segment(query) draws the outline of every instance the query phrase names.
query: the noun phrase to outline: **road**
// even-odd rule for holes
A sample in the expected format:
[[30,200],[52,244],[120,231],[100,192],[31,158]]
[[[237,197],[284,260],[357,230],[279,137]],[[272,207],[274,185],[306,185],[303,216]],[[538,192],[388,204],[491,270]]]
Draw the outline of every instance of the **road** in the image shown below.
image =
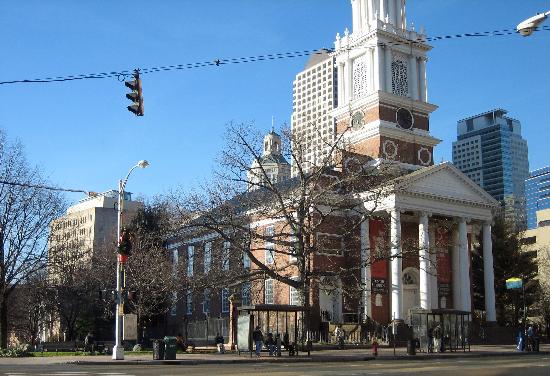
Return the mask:
[[313,363],[275,364],[271,363],[218,365],[88,365],[20,365],[16,366],[4,365],[0,362],[0,376],[25,376],[29,375],[52,376],[130,376],[153,375],[158,376],[181,375],[214,375],[218,376],[243,375],[256,375],[267,374],[271,376],[283,376],[300,375],[323,376],[341,375],[346,376],[381,375],[438,375],[496,376],[517,375],[525,371],[529,376],[550,375],[550,356],[546,355],[538,356],[512,356],[489,357],[470,359],[420,360],[415,361],[397,360],[377,360],[361,362],[329,363]]

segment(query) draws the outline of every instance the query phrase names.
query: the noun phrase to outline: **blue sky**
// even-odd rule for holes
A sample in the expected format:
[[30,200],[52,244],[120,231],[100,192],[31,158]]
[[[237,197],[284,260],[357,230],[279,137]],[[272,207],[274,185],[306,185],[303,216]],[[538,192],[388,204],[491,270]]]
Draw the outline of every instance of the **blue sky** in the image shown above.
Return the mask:
[[[308,59],[303,57],[274,61],[148,74],[143,76],[145,116],[139,119],[127,111],[126,87],[115,78],[44,84],[0,85],[0,128],[24,144],[30,162],[40,165],[52,182],[63,187],[100,191],[116,188],[117,182],[138,159],[148,159],[152,167],[135,173],[128,184],[128,190],[149,196],[161,193],[174,186],[192,187],[209,177],[217,156],[224,144],[223,138],[226,122],[254,121],[259,128],[270,129],[272,115],[277,123],[289,122],[292,109],[292,81]],[[198,62],[225,58],[332,47],[335,34],[352,25],[350,0],[184,0],[174,1],[5,0],[0,3],[0,81],[121,70]],[[436,149],[435,161],[451,160],[451,144],[456,136],[456,120],[497,107],[507,108],[510,116],[522,122],[524,136],[528,142],[531,169],[550,164],[548,149],[550,121],[550,31],[542,31],[528,38],[518,36],[456,39],[434,42],[428,65],[429,100],[440,107],[431,117],[431,133],[444,141]],[[409,0],[407,5],[408,19],[418,27],[424,25],[429,36],[514,28],[518,22],[540,11],[550,10],[550,0]]]

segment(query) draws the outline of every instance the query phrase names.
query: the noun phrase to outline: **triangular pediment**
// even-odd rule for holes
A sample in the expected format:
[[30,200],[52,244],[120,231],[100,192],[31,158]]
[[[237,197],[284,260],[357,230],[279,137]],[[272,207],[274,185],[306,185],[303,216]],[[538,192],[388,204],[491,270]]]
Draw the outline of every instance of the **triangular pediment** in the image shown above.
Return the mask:
[[429,196],[493,206],[497,206],[498,202],[485,191],[454,166],[449,163],[444,163],[439,165],[423,168],[401,178],[395,187],[397,191],[420,195]]

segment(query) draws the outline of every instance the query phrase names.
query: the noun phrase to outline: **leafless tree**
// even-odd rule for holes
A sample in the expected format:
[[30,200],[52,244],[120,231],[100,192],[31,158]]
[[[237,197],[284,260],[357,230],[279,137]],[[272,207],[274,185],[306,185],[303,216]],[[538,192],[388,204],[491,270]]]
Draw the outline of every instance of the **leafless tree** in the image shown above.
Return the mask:
[[9,311],[9,319],[10,325],[20,342],[29,344],[33,346],[38,343],[40,333],[43,328],[51,324],[50,318],[56,309],[52,295],[52,291],[48,287],[48,279],[45,269],[30,277],[15,289],[11,299]]
[[[0,304],[0,348],[6,348],[9,324],[7,311],[11,295],[18,286],[42,269],[46,263],[48,227],[50,222],[63,212],[64,206],[63,200],[59,193],[34,187],[38,185],[44,185],[45,181],[38,168],[30,166],[25,157],[23,148],[20,143],[10,143],[7,139],[6,134],[0,131]],[[28,186],[14,185],[9,183],[18,183]]]
[[129,308],[138,316],[138,333],[142,333],[142,327],[148,325],[151,320],[167,312],[176,302],[177,297],[176,292],[179,290],[177,264],[166,251],[165,246],[166,235],[171,232],[172,224],[168,203],[157,200],[151,204],[147,204],[137,212],[129,227],[132,234],[132,253],[128,260],[126,287],[130,292]]
[[[365,286],[360,276],[360,270],[377,259],[389,258],[387,241],[374,258],[369,250],[356,251],[360,248],[360,225],[373,217],[381,202],[390,192],[389,182],[402,174],[395,163],[380,163],[357,153],[347,140],[347,133],[343,132],[333,141],[321,145],[324,152],[313,160],[306,155],[305,144],[310,141],[293,133],[288,129],[282,129],[282,152],[286,159],[293,161],[295,176],[287,181],[275,181],[272,173],[262,159],[262,135],[250,124],[230,124],[226,137],[227,144],[222,153],[214,180],[192,195],[175,194],[173,200],[177,200],[185,221],[183,232],[214,233],[230,244],[234,257],[245,257],[251,261],[252,267],[242,273],[232,273],[226,284],[247,281],[257,281],[267,278],[275,279],[301,291],[304,305],[309,306],[311,286],[323,284],[325,289],[342,288],[350,294],[357,295],[371,286]],[[272,220],[275,229],[268,229],[260,224],[262,220]],[[338,277],[343,283],[331,286],[331,277]],[[323,260],[322,265],[313,262],[314,256]]]

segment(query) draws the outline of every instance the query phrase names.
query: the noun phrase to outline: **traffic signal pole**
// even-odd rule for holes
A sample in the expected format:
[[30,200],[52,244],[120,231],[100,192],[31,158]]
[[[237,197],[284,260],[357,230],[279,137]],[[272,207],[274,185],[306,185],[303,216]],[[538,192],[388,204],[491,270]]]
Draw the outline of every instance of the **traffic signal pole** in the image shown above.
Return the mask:
[[[115,345],[113,349],[112,356],[112,360],[124,360],[124,348],[122,343],[124,318],[123,297],[124,279],[125,275],[124,260],[125,257],[120,254],[117,254],[117,276],[116,299],[115,326]],[[117,231],[117,250],[120,246],[121,238],[122,218],[124,198],[124,188],[125,182],[119,179],[118,196]]]
[[126,176],[124,180],[119,180],[118,194],[117,237],[117,271],[116,301],[115,324],[115,346],[113,347],[112,358],[114,360],[124,360],[124,347],[122,342],[123,338],[124,312],[124,299],[125,277],[125,265],[129,255],[119,253],[122,239],[122,230],[124,203],[124,194],[125,186],[132,171],[137,168],[145,168],[149,166],[149,162],[145,160],[140,160],[136,165],[131,168]]

